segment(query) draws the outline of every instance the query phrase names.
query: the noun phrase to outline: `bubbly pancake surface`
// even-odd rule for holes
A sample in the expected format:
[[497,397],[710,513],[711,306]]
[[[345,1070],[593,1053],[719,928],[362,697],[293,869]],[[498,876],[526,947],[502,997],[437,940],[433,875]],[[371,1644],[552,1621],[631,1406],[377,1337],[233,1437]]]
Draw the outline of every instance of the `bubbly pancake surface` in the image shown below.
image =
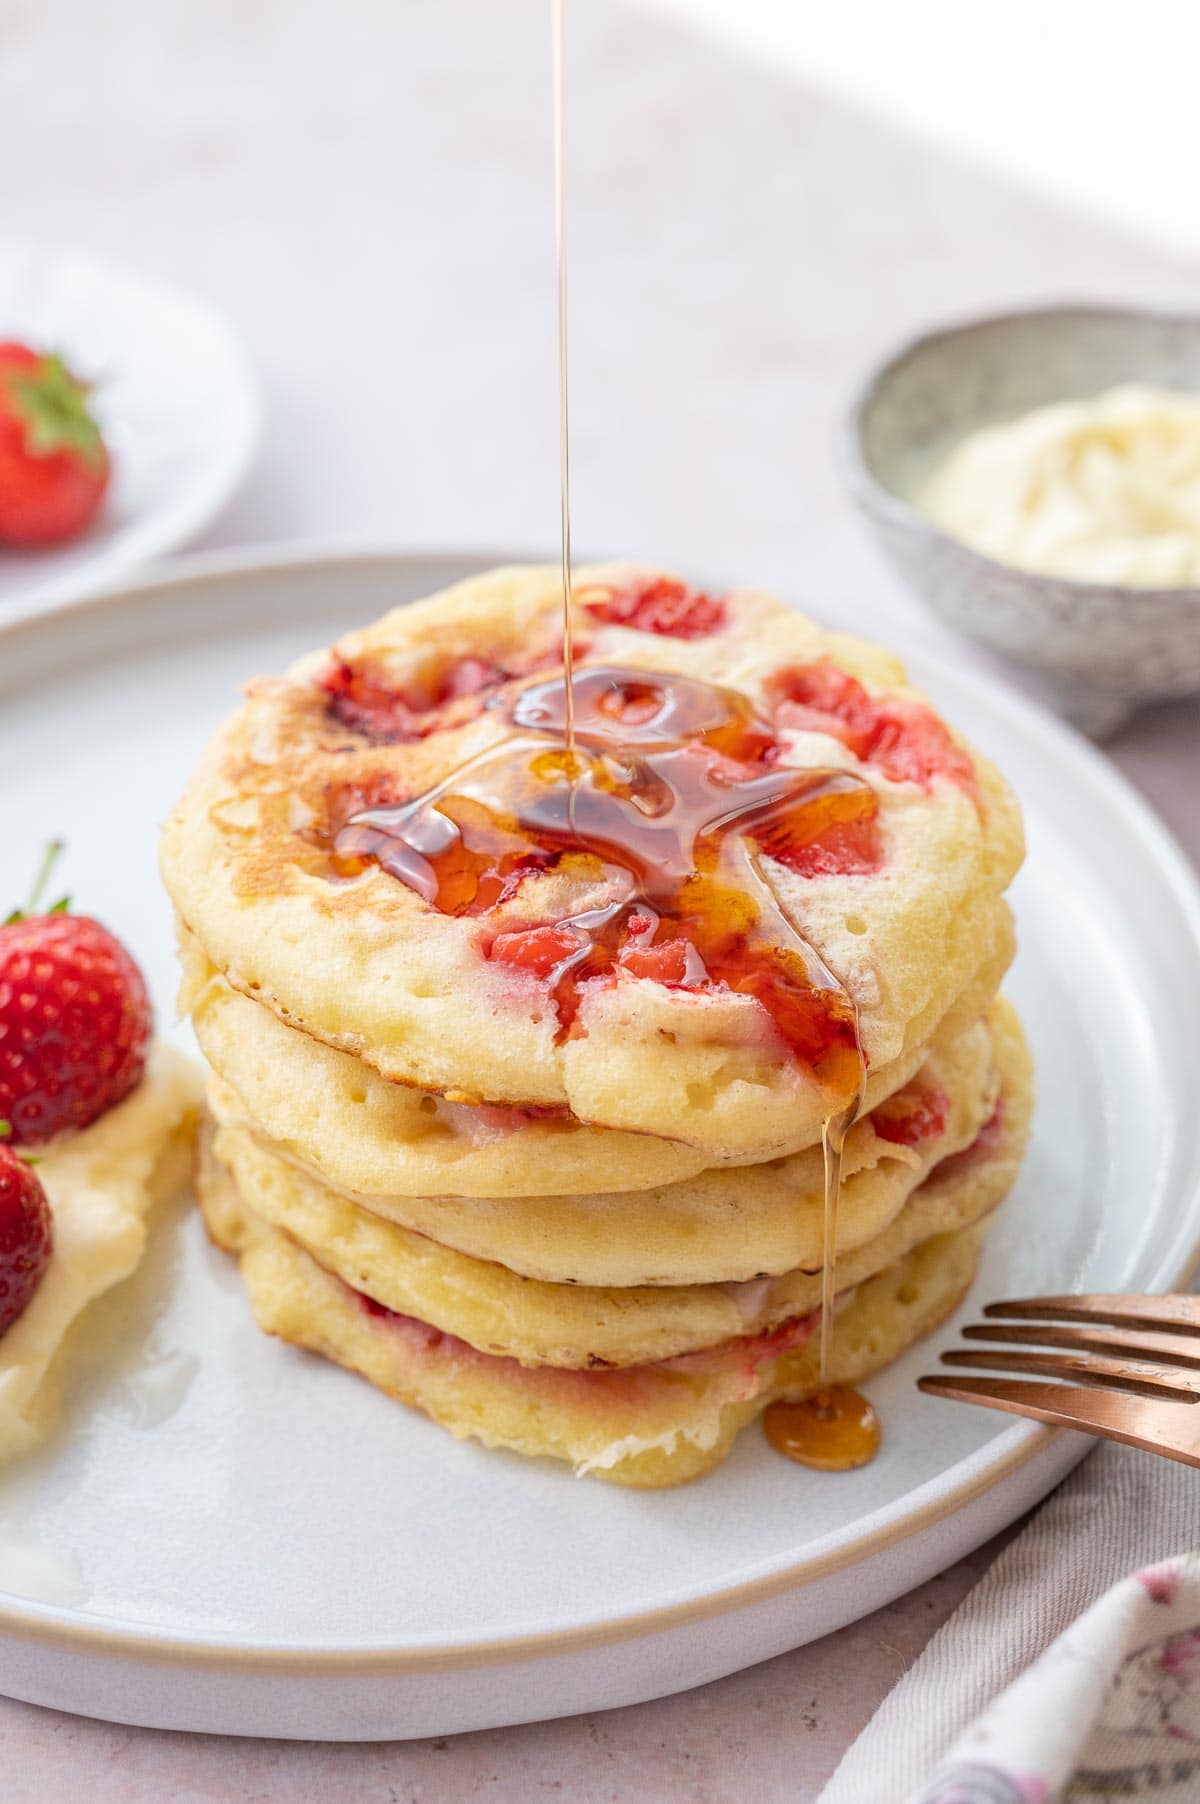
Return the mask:
[[[363,804],[416,797],[506,738],[514,696],[557,659],[558,574],[521,568],[495,573],[392,615],[278,679],[254,685],[248,702],[218,735],[164,835],[163,869],[181,920],[228,983],[316,1039],[358,1056],[384,1076],[459,1100],[568,1111],[580,1122],[689,1143],[713,1160],[765,1156],[774,1146],[815,1142],[828,1102],[754,996],[714,987],[673,987],[625,968],[586,989],[565,1037],[542,980],[491,955],[498,936],[557,921],[598,900],[594,876],[567,863],[530,871],[487,915],[444,913],[375,864],[346,877],[331,851],[337,825]],[[584,662],[733,688],[770,722],[778,769],[827,769],[865,778],[877,803],[877,848],[872,858],[810,857],[798,870],[764,852],[762,871],[786,916],[846,987],[871,1067],[882,1068],[921,1044],[1003,935],[997,899],[1021,856],[1017,808],[995,771],[957,742],[906,684],[899,664],[860,642],[825,634],[764,595],[739,592],[714,604],[708,631],[684,638],[615,623],[612,602],[640,573],[616,568],[580,574],[577,631]],[[401,697],[409,726],[399,737],[374,730],[383,696],[394,724]],[[852,692],[875,724],[867,731],[849,725],[843,703]]]

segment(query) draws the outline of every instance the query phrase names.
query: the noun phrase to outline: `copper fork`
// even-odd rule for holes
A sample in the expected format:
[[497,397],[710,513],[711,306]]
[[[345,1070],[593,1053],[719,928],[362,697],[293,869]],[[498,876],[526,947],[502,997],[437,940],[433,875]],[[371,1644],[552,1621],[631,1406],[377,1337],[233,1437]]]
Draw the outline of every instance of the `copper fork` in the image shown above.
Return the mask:
[[935,1375],[918,1379],[919,1389],[929,1394],[980,1405],[1087,1432],[1200,1467],[1200,1295],[1066,1295],[999,1302],[985,1307],[986,1322],[966,1326],[963,1336],[971,1341],[1007,1344],[992,1349],[956,1348],[941,1354],[943,1365],[1018,1374],[1017,1378]]

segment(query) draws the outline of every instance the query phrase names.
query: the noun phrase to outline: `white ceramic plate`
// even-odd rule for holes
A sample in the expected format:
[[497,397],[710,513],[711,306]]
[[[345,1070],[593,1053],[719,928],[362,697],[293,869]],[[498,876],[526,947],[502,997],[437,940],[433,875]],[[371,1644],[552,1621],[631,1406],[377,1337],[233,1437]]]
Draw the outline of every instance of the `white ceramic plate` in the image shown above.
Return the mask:
[[[574,1479],[566,1470],[458,1443],[340,1370],[266,1339],[253,1328],[237,1275],[187,1213],[164,1225],[148,1267],[104,1306],[77,1350],[71,1427],[37,1460],[0,1478],[0,1579],[41,1596],[0,1598],[0,1691],[98,1716],[161,1726],[303,1737],[364,1738],[441,1733],[622,1704],[685,1688],[797,1645],[864,1613],[941,1569],[1040,1497],[1086,1449],[1083,1440],[918,1395],[914,1383],[952,1327],[869,1386],[885,1420],[885,1449],[871,1467],[835,1478],[809,1474],[775,1457],[752,1429],[717,1473],[684,1490],[641,1494]],[[1028,808],[1030,855],[1015,892],[1023,946],[1012,980],[1039,1062],[1040,1103],[1030,1159],[995,1232],[968,1312],[995,1295],[1073,1287],[1166,1289],[1183,1281],[1200,1233],[1200,899],[1183,859],[1141,803],[1095,751],[1009,694],[940,665],[920,668],[938,700],[1008,771]],[[128,940],[148,968],[163,1021],[172,1018],[172,931],[155,870],[155,828],[243,679],[480,565],[478,559],[324,556],[205,561],[0,634],[0,779],[3,893],[16,890],[47,835],[70,835],[69,887]],[[135,1373],[141,1357],[158,1362],[150,1406]]]
[[126,570],[187,544],[218,513],[245,474],[259,439],[260,413],[256,381],[245,350],[223,318],[205,303],[126,268],[84,254],[26,242],[0,241],[0,339],[17,338],[60,352],[81,377],[95,384],[93,402],[113,458],[114,476],[101,514],[87,534],[62,548],[27,554],[0,549],[0,620],[34,605],[42,609],[113,581]]

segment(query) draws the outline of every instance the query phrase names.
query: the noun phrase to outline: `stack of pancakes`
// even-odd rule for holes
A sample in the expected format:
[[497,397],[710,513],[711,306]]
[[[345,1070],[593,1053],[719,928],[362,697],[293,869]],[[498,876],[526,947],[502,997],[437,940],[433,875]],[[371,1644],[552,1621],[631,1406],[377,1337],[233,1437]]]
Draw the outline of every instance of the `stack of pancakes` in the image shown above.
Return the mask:
[[[185,1002],[212,1073],[198,1192],[212,1238],[236,1255],[261,1327],[336,1360],[461,1435],[632,1485],[673,1485],[711,1468],[772,1397],[809,1395],[818,1385],[817,1328],[824,1266],[822,1124],[838,1104],[825,1073],[799,1056],[761,995],[694,970],[666,981],[633,958],[585,981],[565,1023],[537,936],[604,903],[613,873],[585,855],[545,858],[448,909],[373,858],[346,860],[335,842],[348,819],[440,792],[511,736],[511,699],[560,663],[561,590],[555,571],[503,570],[392,614],[276,679],[259,679],[211,745],[164,834],[163,871],[179,918]],[[887,1363],[952,1310],[972,1278],[988,1217],[1015,1179],[1032,1109],[1029,1064],[1014,1011],[996,995],[1014,945],[1004,890],[1022,857],[1019,813],[997,772],[948,731],[885,653],[819,629],[761,593],[705,597],[652,573],[615,566],[580,574],[574,628],[582,666],[640,673],[639,695],[681,677],[746,697],[773,734],[761,767],[851,771],[870,784],[876,810],[869,840],[832,825],[805,846],[761,851],[757,865],[783,912],[853,1006],[865,1072],[863,1110],[847,1137],[836,1241],[831,1379],[854,1382]]]

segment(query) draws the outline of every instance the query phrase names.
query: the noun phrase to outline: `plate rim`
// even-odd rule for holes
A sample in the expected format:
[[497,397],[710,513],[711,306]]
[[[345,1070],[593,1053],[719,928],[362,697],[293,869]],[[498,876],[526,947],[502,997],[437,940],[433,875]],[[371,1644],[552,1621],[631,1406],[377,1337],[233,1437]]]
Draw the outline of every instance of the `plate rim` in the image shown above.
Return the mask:
[[186,309],[205,321],[222,349],[232,377],[228,393],[238,403],[235,423],[202,473],[185,508],[175,501],[160,510],[160,531],[123,552],[101,545],[71,572],[32,580],[27,599],[17,597],[3,604],[2,624],[67,610],[86,597],[127,582],[152,561],[164,560],[212,524],[232,498],[249,472],[261,445],[264,428],[264,405],[260,380],[246,341],[226,311],[206,295],[128,260],[92,251],[89,247],[23,235],[0,236],[0,256],[28,254],[80,264],[100,282],[132,283],[171,306]]
[[[430,1673],[527,1661],[618,1644],[718,1617],[777,1598],[908,1542],[991,1491],[1039,1455],[1048,1456],[1069,1433],[1021,1419],[902,1498],[862,1518],[864,1526],[852,1540],[690,1598],[559,1629],[407,1646],[295,1643],[175,1635],[109,1616],[93,1616],[0,1592],[0,1636],[21,1637],[74,1654],[102,1653],[128,1662],[234,1668],[266,1675]],[[43,603],[34,598],[0,620],[0,642],[72,613],[84,613],[165,593],[173,600],[216,579],[249,579],[324,565],[501,564],[555,560],[549,555],[465,544],[454,549],[347,539],[322,539],[235,546],[174,557],[136,575],[126,574],[96,589]],[[1047,742],[1105,792],[1154,855],[1200,954],[1200,877],[1175,837],[1131,781],[1083,736],[1003,681],[970,668],[958,669],[946,655],[919,645],[911,656],[920,681],[927,675],[980,695],[1018,728]],[[1200,1188],[1192,1196],[1152,1275],[1151,1291],[1183,1285],[1200,1262]]]

